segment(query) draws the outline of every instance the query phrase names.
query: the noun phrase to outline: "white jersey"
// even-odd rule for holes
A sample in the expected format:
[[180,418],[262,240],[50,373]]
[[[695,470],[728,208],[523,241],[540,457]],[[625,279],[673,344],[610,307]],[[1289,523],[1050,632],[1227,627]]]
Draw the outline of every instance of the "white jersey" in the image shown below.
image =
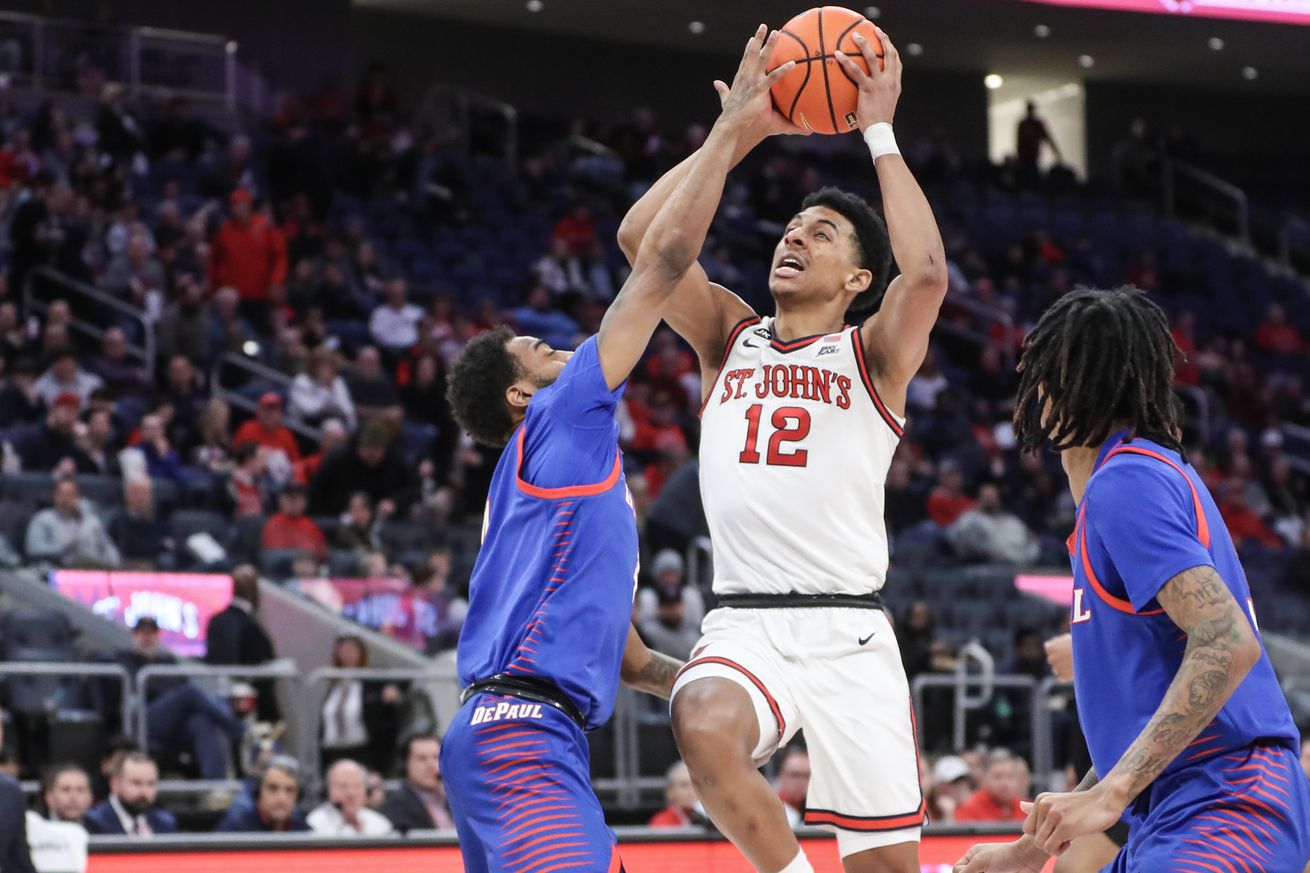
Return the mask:
[[884,483],[905,422],[880,400],[867,369],[858,327],[784,343],[773,338],[773,318],[754,317],[737,325],[730,335],[723,363],[703,406],[699,482],[714,549],[714,591],[719,594],[865,594],[882,589],[888,564],[888,544],[884,519]]

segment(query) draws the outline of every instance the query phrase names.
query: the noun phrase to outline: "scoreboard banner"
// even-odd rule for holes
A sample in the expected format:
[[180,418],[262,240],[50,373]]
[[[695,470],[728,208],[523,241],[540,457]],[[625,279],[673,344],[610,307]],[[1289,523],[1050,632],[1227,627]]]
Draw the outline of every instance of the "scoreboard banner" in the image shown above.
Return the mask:
[[1112,10],[1267,22],[1276,23],[1310,25],[1310,0],[1027,0],[1031,2],[1051,5]]

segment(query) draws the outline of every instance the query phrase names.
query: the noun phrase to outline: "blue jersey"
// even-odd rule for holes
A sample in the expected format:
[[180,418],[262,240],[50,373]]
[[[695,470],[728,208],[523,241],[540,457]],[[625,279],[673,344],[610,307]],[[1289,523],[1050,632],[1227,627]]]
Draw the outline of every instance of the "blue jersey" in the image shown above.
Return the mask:
[[[1156,711],[1181,664],[1187,639],[1155,599],[1162,585],[1181,572],[1197,566],[1214,567],[1256,628],[1254,607],[1244,572],[1219,510],[1196,472],[1175,452],[1142,437],[1128,441],[1121,432],[1105,442],[1081,502],[1071,546],[1074,580],[1071,626],[1078,711],[1097,773],[1106,774],[1113,768]],[[1263,655],[1213,721],[1163,772],[1163,776],[1260,743],[1299,748],[1299,736],[1267,655]]]
[[631,620],[638,550],[636,522],[623,473],[614,410],[624,388],[611,391],[605,382],[594,336],[579,347],[553,384],[537,391],[529,402],[524,423],[514,433],[495,470],[489,494],[482,546],[470,581],[470,603],[456,653],[460,680],[464,685],[502,673],[547,679],[566,693],[584,716],[588,730],[604,725],[612,713],[621,662]]

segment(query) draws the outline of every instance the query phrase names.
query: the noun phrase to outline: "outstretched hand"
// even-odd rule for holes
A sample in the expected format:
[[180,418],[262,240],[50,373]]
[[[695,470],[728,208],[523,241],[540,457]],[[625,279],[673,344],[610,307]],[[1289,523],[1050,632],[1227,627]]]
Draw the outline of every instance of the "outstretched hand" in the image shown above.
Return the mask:
[[717,80],[714,84],[719,95],[722,109],[720,120],[744,126],[756,127],[763,124],[770,133],[801,133],[805,131],[790,124],[773,107],[770,92],[771,86],[795,67],[795,61],[788,61],[770,72],[766,68],[768,57],[778,37],[778,32],[774,31],[766,37],[767,29],[762,23],[746,45],[740,64],[731,86]]
[[868,73],[851,58],[839,50],[835,52],[835,58],[859,89],[857,112],[859,126],[862,132],[877,123],[891,123],[901,91],[902,65],[899,53],[886,33],[879,28],[875,28],[882,45],[882,56],[878,55],[875,48],[858,32],[851,35],[868,67]]

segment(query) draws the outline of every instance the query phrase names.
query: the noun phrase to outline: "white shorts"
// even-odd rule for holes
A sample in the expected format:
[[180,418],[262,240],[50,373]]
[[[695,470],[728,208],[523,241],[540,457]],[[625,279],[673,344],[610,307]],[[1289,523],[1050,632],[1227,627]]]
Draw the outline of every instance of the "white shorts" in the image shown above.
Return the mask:
[[721,608],[709,613],[702,626],[703,635],[674,685],[673,696],[690,683],[709,676],[729,679],[745,689],[752,700],[759,725],[759,741],[752,754],[759,767],[800,730],[804,732],[811,770],[804,822],[836,831],[842,857],[872,848],[919,839],[926,808],[919,781],[917,738],[908,684],[890,621],[881,610],[848,608],[741,609]]

